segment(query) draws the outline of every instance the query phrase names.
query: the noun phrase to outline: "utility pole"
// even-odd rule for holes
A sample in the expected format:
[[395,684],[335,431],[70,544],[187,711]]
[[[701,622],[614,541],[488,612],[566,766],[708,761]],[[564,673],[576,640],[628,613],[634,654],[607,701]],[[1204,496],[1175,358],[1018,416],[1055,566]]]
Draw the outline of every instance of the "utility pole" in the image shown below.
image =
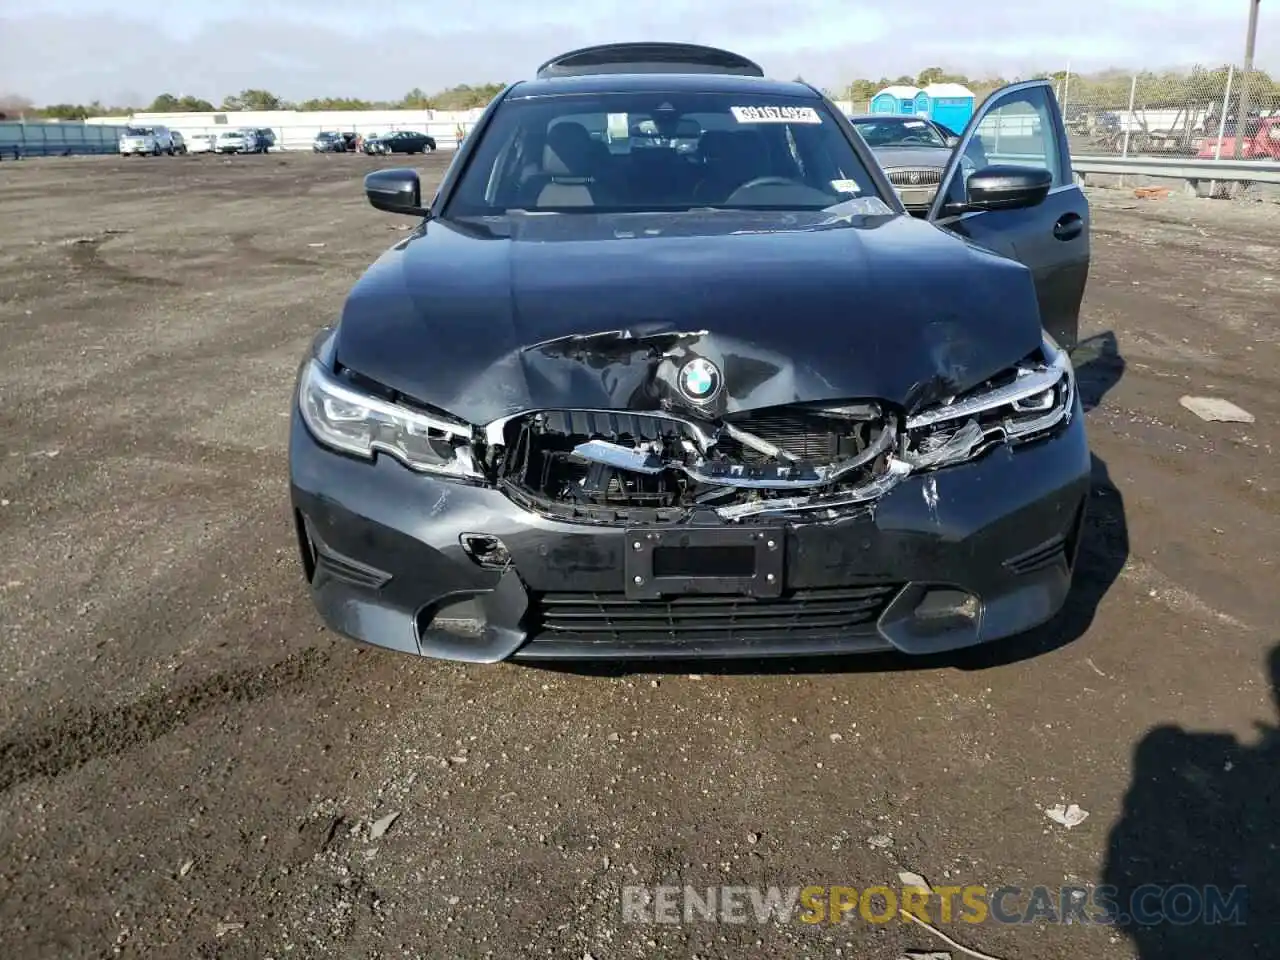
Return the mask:
[[1234,145],[1234,158],[1240,160],[1243,140],[1247,134],[1250,105],[1250,82],[1253,65],[1260,0],[1249,0],[1250,7],[1243,70],[1241,80],[1241,94],[1240,109],[1237,115],[1236,134]]

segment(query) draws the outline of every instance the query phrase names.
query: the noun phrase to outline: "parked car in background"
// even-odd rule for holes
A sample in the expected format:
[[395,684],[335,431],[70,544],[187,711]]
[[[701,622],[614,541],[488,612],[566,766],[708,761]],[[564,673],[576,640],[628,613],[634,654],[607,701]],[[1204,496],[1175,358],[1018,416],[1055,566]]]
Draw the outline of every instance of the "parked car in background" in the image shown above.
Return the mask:
[[950,130],[924,117],[872,114],[851,116],[850,121],[872,150],[904,204],[912,214],[922,215],[929,209],[958,137]]
[[225,154],[240,153],[254,153],[259,152],[259,141],[254,131],[245,129],[232,129],[218,133],[215,148],[216,152]]
[[312,145],[313,152],[346,152],[350,149],[348,143],[343,134],[333,131],[322,131],[314,137]]
[[193,134],[188,138],[187,145],[187,152],[192,153],[208,153],[215,152],[217,136],[211,134]]
[[276,145],[276,137],[273,129],[269,128],[257,128],[253,131],[256,135],[260,152],[267,152]]
[[[1240,144],[1240,159],[1280,159],[1280,116],[1264,118],[1252,114],[1244,125],[1244,136]],[[1197,156],[1202,159],[1222,158],[1234,159],[1240,124],[1231,118],[1224,126],[1224,137],[1208,136],[1200,141]]]
[[174,130],[170,133],[172,141],[172,153],[176,155],[188,153],[188,148],[183,134],[178,131]]
[[128,125],[119,140],[119,152],[121,156],[140,155],[148,155],[157,156],[163,153],[173,154],[174,148],[171,130],[162,125]]
[[372,136],[364,140],[364,152],[368,154],[391,154],[395,153],[414,154],[432,152],[436,149],[436,140],[428,134],[411,131],[395,131],[385,134]]

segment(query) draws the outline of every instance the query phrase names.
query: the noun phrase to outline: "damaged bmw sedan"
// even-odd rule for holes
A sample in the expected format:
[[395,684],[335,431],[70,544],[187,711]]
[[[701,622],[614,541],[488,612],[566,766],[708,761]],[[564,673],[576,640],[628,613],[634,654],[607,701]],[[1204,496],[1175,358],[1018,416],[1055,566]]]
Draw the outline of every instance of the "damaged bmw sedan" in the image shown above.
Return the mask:
[[922,655],[1009,637],[1054,618],[1068,595],[1090,482],[1090,459],[1071,359],[1089,261],[1087,202],[1074,180],[1053,90],[1043,82],[1016,83],[988,97],[957,144],[927,219],[909,216],[867,147],[835,105],[806,83],[769,81],[757,65],[725,50],[674,44],[618,44],[565,53],[496,97],[456,155],[429,206],[412,169],[374,171],[364,182],[372,206],[421,221],[367,270],[300,366],[290,437],[291,497],[305,575],[323,620],[342,635],[407,653],[481,662],[511,659],[782,656],[890,650]]

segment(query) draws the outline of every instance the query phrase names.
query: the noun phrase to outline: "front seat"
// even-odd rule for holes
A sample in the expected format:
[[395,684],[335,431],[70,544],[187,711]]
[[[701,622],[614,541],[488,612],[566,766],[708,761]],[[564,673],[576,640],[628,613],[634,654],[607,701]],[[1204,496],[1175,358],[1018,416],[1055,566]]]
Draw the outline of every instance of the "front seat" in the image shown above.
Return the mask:
[[589,206],[597,206],[599,186],[596,181],[600,156],[595,143],[583,125],[570,121],[555,123],[548,131],[543,154],[542,173],[531,181],[532,190],[536,190],[531,206],[535,208]]
[[772,172],[767,142],[758,131],[707,131],[702,137],[700,152],[704,165],[704,177],[695,189],[694,195],[701,202],[722,203],[738,188],[744,184]]

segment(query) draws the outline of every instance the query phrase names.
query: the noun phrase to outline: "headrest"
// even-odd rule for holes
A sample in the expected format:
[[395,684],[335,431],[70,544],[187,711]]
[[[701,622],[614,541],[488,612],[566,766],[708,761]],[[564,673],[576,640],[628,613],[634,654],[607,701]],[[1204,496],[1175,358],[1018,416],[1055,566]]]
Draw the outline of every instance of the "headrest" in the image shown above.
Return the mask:
[[596,155],[592,138],[583,125],[572,120],[555,123],[548,131],[543,159],[544,172],[551,175],[574,176],[588,176],[592,173],[593,160]]

